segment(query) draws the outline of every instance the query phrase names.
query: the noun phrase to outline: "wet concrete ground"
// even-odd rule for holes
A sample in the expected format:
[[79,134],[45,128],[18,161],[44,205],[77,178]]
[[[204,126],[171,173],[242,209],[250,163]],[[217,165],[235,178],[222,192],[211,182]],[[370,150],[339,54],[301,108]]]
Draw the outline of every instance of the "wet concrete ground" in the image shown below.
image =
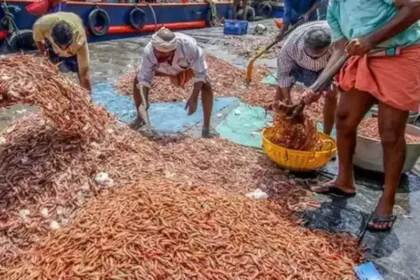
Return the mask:
[[[398,215],[398,219],[392,231],[388,233],[375,233],[367,232],[361,242],[368,248],[367,257],[375,263],[385,279],[394,279],[411,280],[420,279],[420,253],[418,249],[420,242],[420,178],[414,174],[409,174],[405,176],[397,195],[395,211]],[[337,232],[348,231],[357,236],[361,236],[370,213],[374,210],[381,193],[382,180],[380,176],[358,172],[358,195],[354,198],[346,200],[333,199],[322,196],[317,196],[322,204],[321,208],[313,212],[302,213],[308,220],[308,226]],[[115,79],[122,74],[129,71],[138,65],[143,48],[147,42],[146,38],[140,38],[94,44],[90,45],[91,65],[91,74],[93,83],[97,83]],[[223,59],[240,68],[245,68],[248,60],[229,53],[229,49],[220,45],[212,45],[208,43],[216,37],[220,42],[222,34],[222,28],[186,31],[186,33],[194,36],[207,52]],[[35,109],[19,105],[9,109],[0,109],[0,129],[5,128],[9,123]],[[336,173],[336,163],[333,162],[320,174],[326,178],[333,178]],[[274,70],[276,66],[276,61],[262,59],[257,62]],[[198,135],[200,128],[200,124],[188,132],[193,135]],[[306,178],[300,176],[296,178],[306,181],[313,178],[313,174]],[[226,114],[236,106],[232,105],[221,113]],[[219,122],[224,118],[218,118],[213,122]],[[270,20],[266,25],[273,25]]]

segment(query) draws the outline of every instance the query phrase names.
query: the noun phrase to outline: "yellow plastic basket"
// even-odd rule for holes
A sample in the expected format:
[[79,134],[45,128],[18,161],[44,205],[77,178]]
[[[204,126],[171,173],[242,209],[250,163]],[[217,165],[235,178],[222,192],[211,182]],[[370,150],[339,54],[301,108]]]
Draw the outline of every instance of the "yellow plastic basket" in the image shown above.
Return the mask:
[[281,167],[292,171],[305,172],[313,171],[326,165],[332,158],[335,154],[337,149],[336,143],[334,139],[324,133],[318,132],[320,138],[323,143],[321,151],[312,152],[292,150],[284,148],[273,143],[268,140],[265,135],[268,128],[267,128],[262,131],[263,149],[267,156]]

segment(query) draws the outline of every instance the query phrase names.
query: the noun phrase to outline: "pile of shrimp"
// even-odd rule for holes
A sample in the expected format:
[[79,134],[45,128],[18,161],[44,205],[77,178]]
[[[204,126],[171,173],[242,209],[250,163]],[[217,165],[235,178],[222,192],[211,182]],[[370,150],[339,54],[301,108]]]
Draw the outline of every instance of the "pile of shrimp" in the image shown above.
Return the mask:
[[285,212],[282,206],[273,202],[259,202],[203,184],[196,186],[172,185],[157,177],[150,181],[144,180],[138,185],[128,186],[112,191],[105,192],[88,203],[82,210],[77,213],[71,225],[50,235],[32,249],[22,254],[20,262],[9,268],[5,275],[6,279],[14,280],[37,279],[251,279],[356,279],[353,272],[353,267],[362,260],[360,251],[354,249],[357,243],[344,236],[311,231],[297,226],[277,213]]
[[275,112],[273,126],[267,129],[265,135],[269,141],[287,149],[303,151],[318,151],[322,149],[322,141],[320,141],[318,132],[314,122],[307,114],[302,114],[293,118],[288,118],[282,107],[280,102],[274,102],[269,105]]
[[[63,134],[42,116],[34,114],[20,120],[1,135],[0,146],[0,279],[40,279],[48,275],[55,279],[68,278],[72,279],[115,278],[138,279],[145,269],[152,274],[169,273],[168,266],[176,267],[173,278],[177,275],[191,275],[197,267],[209,279],[243,275],[244,280],[254,276],[263,280],[268,275],[285,275],[305,279],[310,275],[305,266],[316,265],[315,273],[333,279],[338,275],[352,276],[351,267],[360,261],[361,253],[354,240],[347,237],[309,231],[301,227],[294,213],[313,206],[314,202],[309,193],[260,153],[221,139],[197,139],[184,136],[153,141],[139,135],[125,125],[115,122],[109,123],[101,142],[88,141]],[[203,225],[204,216],[194,209],[206,209],[205,201],[218,204],[210,225],[219,232],[220,240],[208,226]],[[244,198],[246,193],[259,188],[270,194],[271,202],[253,202]],[[147,224],[154,214],[163,225],[153,227]],[[148,227],[143,239],[137,239],[142,226]],[[258,229],[267,222],[274,227],[272,231]],[[97,179],[98,175],[106,173],[108,179],[102,182]],[[319,258],[328,260],[330,264],[310,261]],[[142,202],[137,195],[151,195]],[[295,251],[293,243],[314,244],[308,247],[296,244]],[[187,190],[177,193],[180,186],[188,186]],[[300,239],[288,241],[294,235]],[[142,264],[134,265],[141,260],[147,260]],[[247,238],[249,243],[241,244]],[[250,227],[251,223],[260,227]]]
[[[257,85],[261,86],[262,83],[256,83],[252,84],[248,87],[245,82],[245,71],[239,69],[220,59],[214,57],[210,55],[206,55],[206,60],[208,67],[208,77],[211,83],[214,94],[216,97],[227,96],[245,97],[252,92],[255,86]],[[173,85],[167,77],[155,77],[150,97],[150,102],[167,102],[186,101],[192,92],[193,83],[189,82],[185,89]],[[121,76],[114,85],[121,93],[127,95],[132,94],[134,79],[138,72],[138,68]],[[255,81],[260,81],[268,74],[267,70],[261,67],[255,67],[254,72],[254,77]],[[267,89],[267,90],[271,88],[271,93],[275,93],[271,86],[264,85]]]
[[101,137],[105,127],[110,118],[107,112],[102,108],[94,106],[90,101],[90,96],[87,90],[72,82],[64,76],[59,74],[59,69],[45,58],[28,55],[17,55],[0,58],[0,107],[7,107],[17,103],[21,103],[38,106],[51,123],[63,133],[73,136],[98,139]]
[[[381,137],[380,137],[378,125],[378,119],[374,117],[371,117],[363,119],[359,126],[358,130],[358,134],[365,137],[371,138],[379,142]],[[405,135],[405,139],[407,144],[420,144],[420,136],[414,135],[407,133]]]
[[[252,83],[248,86],[245,82],[246,76],[246,71],[238,68],[222,60],[207,54],[206,59],[208,66],[208,71],[215,97],[230,96],[238,97],[243,101],[251,105],[259,106],[263,106],[273,101],[276,93],[276,87],[271,85],[264,84],[262,81],[269,71],[263,67],[259,66],[254,66]],[[155,77],[152,90],[149,98],[150,102],[185,102],[191,94],[193,85],[190,82],[185,89],[180,88],[173,85],[168,78],[162,77]],[[113,86],[123,94],[128,95],[132,94],[134,79],[138,73],[138,69],[129,72],[118,78]],[[307,107],[305,111],[315,120],[322,121],[322,114],[323,102],[322,98],[319,102]],[[297,103],[302,92],[300,88],[294,88],[291,93],[292,100]]]

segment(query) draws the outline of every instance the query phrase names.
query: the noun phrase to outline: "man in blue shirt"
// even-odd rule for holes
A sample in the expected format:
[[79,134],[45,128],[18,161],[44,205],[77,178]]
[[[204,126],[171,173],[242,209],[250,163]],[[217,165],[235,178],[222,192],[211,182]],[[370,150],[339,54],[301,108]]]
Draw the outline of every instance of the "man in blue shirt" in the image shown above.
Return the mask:
[[278,41],[283,37],[284,33],[288,30],[289,26],[295,24],[300,18],[304,18],[306,22],[307,21],[312,21],[317,20],[317,10],[322,0],[284,0],[284,8],[283,25],[277,37]]

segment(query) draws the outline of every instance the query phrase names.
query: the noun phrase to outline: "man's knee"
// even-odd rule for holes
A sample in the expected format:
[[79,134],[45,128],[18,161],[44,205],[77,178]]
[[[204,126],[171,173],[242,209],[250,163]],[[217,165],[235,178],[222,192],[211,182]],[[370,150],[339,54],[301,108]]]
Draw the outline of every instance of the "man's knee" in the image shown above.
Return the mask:
[[335,121],[336,129],[341,132],[347,134],[355,132],[358,124],[353,121],[351,117],[351,112],[347,110],[337,110],[336,113],[335,117]]
[[404,139],[405,134],[405,130],[390,124],[388,125],[383,125],[380,138],[381,138],[381,142],[383,146],[388,147],[392,147],[398,144],[399,142],[404,143],[405,137]]
[[207,81],[203,84],[202,91],[202,95],[208,95],[212,96],[213,94],[211,83],[208,81]]

